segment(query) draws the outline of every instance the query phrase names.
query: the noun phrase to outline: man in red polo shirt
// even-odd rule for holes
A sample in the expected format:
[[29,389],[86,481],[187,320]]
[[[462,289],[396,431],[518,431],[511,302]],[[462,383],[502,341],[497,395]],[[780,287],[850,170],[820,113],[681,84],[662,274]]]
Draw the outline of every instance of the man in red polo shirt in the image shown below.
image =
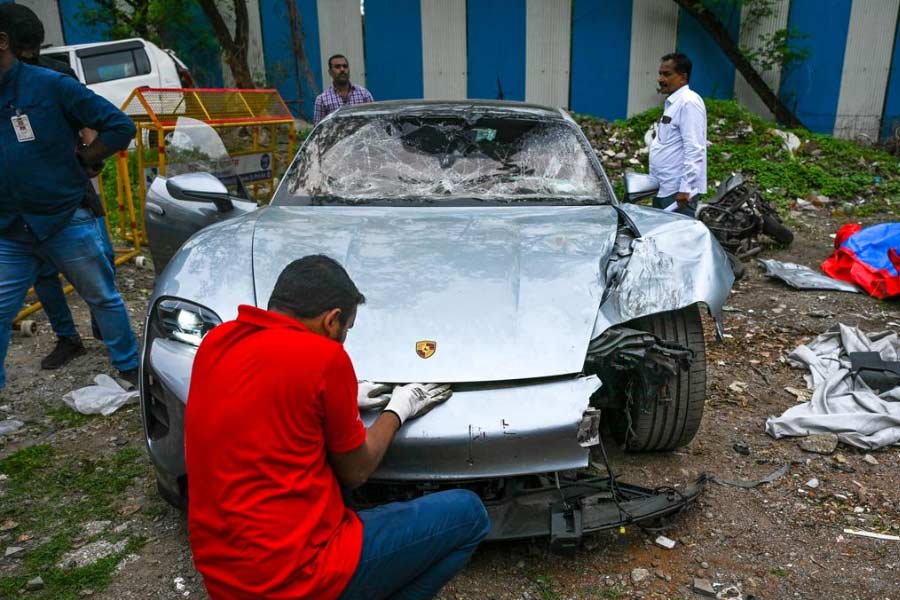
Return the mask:
[[186,460],[189,486],[189,531],[194,560],[212,599],[328,599],[431,598],[459,571],[491,528],[485,508],[476,494],[463,490],[448,491],[355,513],[344,505],[340,487],[359,487],[374,472],[403,422],[423,414],[452,395],[448,386],[412,384],[395,387],[384,411],[368,430],[359,417],[358,403],[390,389],[370,384],[358,388],[353,366],[342,345],[355,320],[357,307],[366,300],[338,262],[324,256],[309,256],[290,263],[279,276],[266,310],[243,305],[236,320],[220,325],[205,337],[196,355],[185,419]]

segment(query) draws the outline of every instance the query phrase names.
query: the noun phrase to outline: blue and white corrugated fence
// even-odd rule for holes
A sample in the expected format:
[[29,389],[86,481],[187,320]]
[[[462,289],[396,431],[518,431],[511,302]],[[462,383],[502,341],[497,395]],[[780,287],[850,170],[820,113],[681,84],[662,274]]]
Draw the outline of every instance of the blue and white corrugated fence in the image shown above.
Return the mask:
[[[301,114],[310,115],[315,94],[328,82],[326,57],[337,52],[348,56],[354,80],[370,89],[377,99],[420,98],[498,98],[554,105],[610,119],[626,117],[662,102],[655,90],[655,75],[660,55],[677,49],[690,55],[695,65],[692,87],[706,97],[735,98],[758,113],[766,114],[765,108],[718,47],[693,18],[681,12],[673,0],[365,0],[363,12],[360,0],[247,0],[251,18],[250,68],[279,88],[288,103]],[[808,50],[808,59],[781,72],[769,71],[763,76],[811,130],[847,137],[877,138],[900,130],[900,47],[897,43],[899,0],[779,0],[770,15],[752,22],[738,5],[717,3],[714,8],[732,36],[744,46],[756,46],[760,35],[788,27],[802,34],[795,44]],[[76,15],[93,0],[14,0],[33,7],[44,20],[50,42],[70,44],[103,39],[103,32],[81,22]],[[313,87],[293,59],[287,2],[294,2],[300,18]]]

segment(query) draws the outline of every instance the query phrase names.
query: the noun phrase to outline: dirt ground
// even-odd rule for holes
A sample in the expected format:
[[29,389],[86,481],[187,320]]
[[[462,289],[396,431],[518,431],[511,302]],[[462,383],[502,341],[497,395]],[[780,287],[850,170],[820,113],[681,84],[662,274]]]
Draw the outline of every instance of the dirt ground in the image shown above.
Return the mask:
[[[884,599],[900,600],[900,542],[872,540],[841,533],[845,527],[900,533],[900,447],[872,453],[878,464],[866,462],[862,453],[842,445],[832,456],[802,452],[796,440],[774,440],[763,432],[766,417],[780,414],[797,401],[784,387],[803,388],[802,374],[783,363],[785,353],[839,322],[860,327],[865,331],[900,330],[900,307],[861,295],[832,292],[798,292],[763,277],[756,265],[748,265],[747,276],[734,287],[725,317],[726,339],[718,344],[707,326],[709,376],[706,412],[700,432],[690,446],[669,454],[627,455],[615,450],[611,460],[624,481],[652,486],[685,482],[705,473],[728,479],[758,479],[789,463],[789,474],[774,482],[749,490],[710,484],[697,504],[668,521],[662,533],[678,542],[671,551],[652,544],[659,532],[634,528],[589,537],[574,559],[548,554],[546,540],[488,544],[478,551],[471,564],[441,593],[443,599],[690,598],[693,577],[708,578],[726,597]],[[86,338],[90,352],[60,372],[41,372],[38,363],[55,342],[45,318],[39,313],[37,337],[14,335],[7,361],[10,383],[0,395],[0,417],[24,420],[27,426],[15,434],[0,437],[0,458],[35,443],[49,444],[63,453],[92,452],[101,455],[124,447],[143,448],[138,411],[132,404],[110,417],[92,417],[74,427],[47,416],[66,391],[89,384],[95,374],[110,371],[102,344]],[[192,567],[184,516],[158,500],[149,467],[145,477],[137,477],[123,500],[122,521],[147,540],[143,548],[116,572],[106,588],[80,592],[101,599],[205,597],[201,580]],[[790,220],[797,238],[789,249],[765,251],[764,256],[815,266],[831,252],[831,234],[841,222],[821,214],[803,212]],[[139,332],[153,276],[152,271],[125,265],[118,277]],[[81,300],[72,300],[81,332],[89,333],[87,312]],[[647,578],[634,583],[635,569],[649,570]],[[748,384],[743,394],[728,388],[736,381]],[[749,455],[735,451],[736,443],[749,447]],[[816,490],[804,485],[814,477],[820,482]],[[0,534],[0,548],[11,542]],[[726,586],[735,586],[739,592],[724,592]]]

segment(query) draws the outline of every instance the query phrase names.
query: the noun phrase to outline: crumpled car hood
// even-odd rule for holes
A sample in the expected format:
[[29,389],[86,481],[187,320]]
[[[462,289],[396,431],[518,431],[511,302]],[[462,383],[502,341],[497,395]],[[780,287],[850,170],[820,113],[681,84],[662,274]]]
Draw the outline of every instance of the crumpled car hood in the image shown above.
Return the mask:
[[[487,382],[580,373],[604,288],[603,268],[614,241],[618,216],[611,206],[559,207],[349,207],[271,207],[260,212],[253,241],[254,281],[258,306],[265,307],[280,271],[292,260],[311,254],[325,254],[341,262],[366,297],[346,344],[360,379],[387,382]],[[416,354],[418,341],[435,341],[435,352],[427,359]]]

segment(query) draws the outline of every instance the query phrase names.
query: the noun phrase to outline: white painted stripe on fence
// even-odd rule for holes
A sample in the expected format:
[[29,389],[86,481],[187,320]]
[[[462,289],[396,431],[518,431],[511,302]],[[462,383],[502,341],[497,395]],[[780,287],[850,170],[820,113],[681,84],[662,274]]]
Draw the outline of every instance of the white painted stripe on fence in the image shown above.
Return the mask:
[[56,46],[65,45],[58,0],[16,0],[16,3],[24,5],[31,9],[38,17],[42,23],[45,31],[44,44]]
[[633,0],[627,111],[628,117],[663,103],[664,97],[656,92],[659,61],[661,56],[674,51],[676,42],[678,19],[677,5],[672,1],[649,0]]
[[853,0],[841,79],[841,85],[834,131],[835,136],[845,138],[863,137],[875,142],[878,138],[893,50],[893,43],[900,6],[900,0]]
[[248,36],[248,65],[252,77],[257,84],[263,84],[266,80],[266,74],[264,54],[260,8],[260,4],[259,0],[247,0],[247,7],[249,19]]
[[[526,101],[552,106],[568,107],[569,92],[571,34],[571,0],[526,0]],[[602,68],[602,61],[598,61],[598,68]]]
[[[748,7],[744,6],[741,19],[740,40],[740,47],[758,50],[763,44],[763,36],[769,37],[776,31],[786,28],[789,14],[789,2],[784,1],[771,4],[771,14],[757,18],[753,18],[748,15]],[[765,118],[774,119],[772,114],[740,73],[736,71],[735,84],[735,97],[739,102],[753,112]],[[781,71],[779,65],[762,73],[762,78],[777,95],[779,90]]]
[[423,83],[424,99],[465,99],[467,95],[467,77],[466,0],[421,0]]
[[332,84],[328,73],[328,57],[334,54],[342,54],[346,56],[350,65],[351,81],[366,86],[366,73],[363,47],[362,20],[359,0],[317,0],[317,5],[322,81],[323,88]]

